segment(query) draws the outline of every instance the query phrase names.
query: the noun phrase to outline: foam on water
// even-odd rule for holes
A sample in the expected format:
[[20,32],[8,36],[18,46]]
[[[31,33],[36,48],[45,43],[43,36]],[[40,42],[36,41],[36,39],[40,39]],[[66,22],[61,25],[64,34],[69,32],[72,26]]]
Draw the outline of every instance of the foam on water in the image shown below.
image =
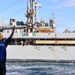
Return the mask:
[[45,62],[7,62],[7,75],[75,75],[75,65],[73,64],[53,64]]

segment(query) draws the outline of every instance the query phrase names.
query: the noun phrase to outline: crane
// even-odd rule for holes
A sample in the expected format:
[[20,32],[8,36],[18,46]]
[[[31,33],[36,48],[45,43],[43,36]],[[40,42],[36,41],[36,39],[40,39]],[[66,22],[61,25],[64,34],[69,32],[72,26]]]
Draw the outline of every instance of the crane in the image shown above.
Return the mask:
[[27,0],[27,12],[26,16],[27,18],[27,23],[31,23],[32,24],[36,22],[38,22],[38,8],[42,6],[42,5],[36,2],[36,0]]

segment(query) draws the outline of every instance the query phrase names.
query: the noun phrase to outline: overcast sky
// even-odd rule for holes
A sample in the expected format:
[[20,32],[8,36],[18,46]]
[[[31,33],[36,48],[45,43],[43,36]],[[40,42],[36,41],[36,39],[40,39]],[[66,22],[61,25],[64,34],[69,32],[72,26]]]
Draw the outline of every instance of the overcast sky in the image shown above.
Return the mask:
[[[58,32],[62,32],[66,29],[68,28],[72,30],[75,30],[75,0],[37,0],[37,2],[42,4],[42,7],[37,10],[39,10],[38,13],[38,20],[39,22],[41,18],[48,22],[49,22],[49,18],[52,18],[52,14],[53,12],[55,16],[56,26],[56,31]],[[9,23],[10,18],[15,18],[17,20],[26,22],[26,19],[25,14],[27,10],[27,0],[0,0],[1,1],[0,4],[0,23],[1,25],[2,17],[4,17],[5,22],[8,23]]]

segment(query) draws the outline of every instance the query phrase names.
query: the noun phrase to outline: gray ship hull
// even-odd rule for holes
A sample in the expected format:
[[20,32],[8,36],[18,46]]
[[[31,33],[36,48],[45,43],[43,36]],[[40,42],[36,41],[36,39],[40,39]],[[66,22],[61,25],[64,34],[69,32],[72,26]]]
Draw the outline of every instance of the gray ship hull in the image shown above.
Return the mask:
[[18,45],[9,45],[7,48],[7,61],[44,61],[59,62],[73,62],[74,64],[75,60],[75,46],[33,46],[29,45],[31,46],[26,45],[28,46],[24,45],[26,46]]

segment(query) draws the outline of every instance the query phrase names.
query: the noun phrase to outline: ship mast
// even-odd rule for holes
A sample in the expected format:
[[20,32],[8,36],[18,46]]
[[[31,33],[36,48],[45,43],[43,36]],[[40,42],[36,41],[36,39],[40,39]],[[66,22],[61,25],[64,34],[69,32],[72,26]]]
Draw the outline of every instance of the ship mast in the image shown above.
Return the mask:
[[27,14],[26,15],[27,19],[27,23],[31,23],[32,24],[36,22],[38,22],[38,8],[41,7],[41,4],[37,3],[36,0],[27,0]]
[[55,21],[54,12],[52,15],[52,19],[50,21],[50,27],[54,29],[56,32],[56,25]]

